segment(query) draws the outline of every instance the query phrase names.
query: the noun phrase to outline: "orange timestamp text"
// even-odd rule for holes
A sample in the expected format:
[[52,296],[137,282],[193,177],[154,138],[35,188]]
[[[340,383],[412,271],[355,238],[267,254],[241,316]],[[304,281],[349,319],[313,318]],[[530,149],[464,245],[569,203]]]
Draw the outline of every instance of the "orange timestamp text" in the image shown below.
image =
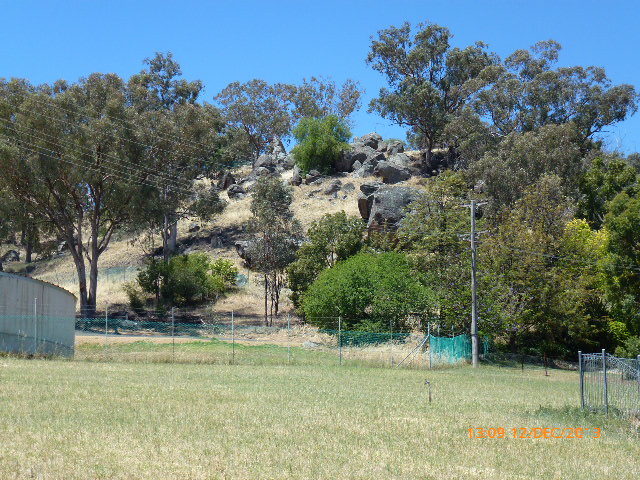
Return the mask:
[[509,438],[522,439],[570,439],[601,438],[601,429],[596,427],[591,428],[579,427],[567,427],[561,428],[555,427],[551,428],[547,427],[516,427],[512,428],[496,427],[485,428],[483,427],[470,427],[468,430],[468,435],[470,439],[480,439],[484,438],[497,439]]

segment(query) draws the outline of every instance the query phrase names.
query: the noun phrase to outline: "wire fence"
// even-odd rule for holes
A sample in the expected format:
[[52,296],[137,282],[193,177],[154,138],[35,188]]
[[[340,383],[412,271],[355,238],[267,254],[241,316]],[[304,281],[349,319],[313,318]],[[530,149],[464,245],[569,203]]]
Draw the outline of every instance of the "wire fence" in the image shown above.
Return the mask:
[[[189,363],[258,365],[340,365],[429,369],[466,363],[471,355],[469,335],[451,333],[450,337],[432,335],[429,330],[439,331],[439,327],[428,325],[428,332],[394,330],[392,323],[388,332],[375,332],[343,328],[351,323],[339,317],[323,319],[324,328],[310,325],[316,319],[307,319],[310,323],[294,322],[291,317],[281,317],[274,327],[238,322],[234,312],[200,317],[173,310],[158,312],[150,318],[131,316],[126,312],[113,312],[108,310],[102,314],[72,319],[54,318],[41,319],[39,330],[31,327],[30,315],[25,313],[17,316],[25,327],[21,331],[21,342],[13,342],[13,349],[3,349],[12,353],[31,355],[49,355],[51,350],[39,348],[34,349],[32,345],[46,345],[48,341],[41,322],[49,323],[52,332],[64,325],[75,339],[73,359],[83,361]],[[483,353],[487,354],[487,341]]]
[[640,415],[640,356],[636,359],[619,358],[606,353],[604,348],[601,353],[589,354],[579,353],[580,392],[582,409],[627,415]]

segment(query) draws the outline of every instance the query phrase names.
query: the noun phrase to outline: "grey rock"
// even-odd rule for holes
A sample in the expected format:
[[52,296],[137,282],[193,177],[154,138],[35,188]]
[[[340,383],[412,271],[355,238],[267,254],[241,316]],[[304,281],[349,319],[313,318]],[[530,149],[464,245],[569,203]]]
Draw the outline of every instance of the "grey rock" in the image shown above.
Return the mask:
[[359,161],[355,161],[352,166],[352,171],[356,171],[362,167],[362,163]]
[[335,180],[324,190],[323,194],[326,195],[333,195],[337,193],[341,188],[341,183],[343,183],[339,180]]
[[319,171],[315,170],[310,170],[312,171],[309,171],[305,178],[305,179],[304,183],[308,185],[310,184],[314,184],[319,183],[316,181],[320,180],[319,184],[320,182],[321,184],[322,177],[321,173]]
[[406,213],[406,207],[411,203],[420,197],[420,191],[414,188],[408,187],[383,187],[373,194],[373,199],[368,220],[368,228],[371,230],[396,230]]
[[357,201],[359,213],[364,220],[368,221],[370,216],[372,204],[373,204],[374,196],[373,194],[368,195],[360,194]]
[[219,189],[224,191],[232,185],[236,183],[236,180],[234,176],[228,172],[225,172],[220,178],[217,183],[217,186]]
[[264,155],[260,155],[254,164],[254,172],[257,168],[264,167],[274,167],[277,163],[277,161],[275,157],[271,155],[267,154],[262,154]]
[[378,163],[374,170],[374,175],[382,177],[384,184],[394,184],[403,181],[408,180],[411,176],[409,169],[388,161],[383,161]]
[[188,231],[189,233],[193,233],[197,232],[202,228],[196,223],[191,223],[189,226]]
[[299,166],[297,165],[296,164],[293,168],[292,172],[293,176],[302,174],[301,173],[301,170]]
[[271,172],[271,170],[265,167],[258,167],[253,170],[253,171],[251,175],[255,177],[256,178],[269,175]]
[[391,155],[387,160],[387,161],[401,166],[406,167],[410,166],[412,162],[412,159],[407,155],[403,153],[398,153]]
[[355,186],[354,184],[349,182],[349,183],[344,184],[342,188],[343,192],[351,192],[355,191]]
[[247,266],[251,266],[251,257],[249,252],[250,248],[250,242],[246,241],[237,241],[235,244],[235,248],[238,255],[244,261]]
[[366,196],[370,195],[374,193],[382,187],[384,186],[384,184],[380,182],[375,181],[373,182],[368,182],[361,184],[360,189],[362,193]]
[[315,342],[309,341],[307,341],[303,343],[303,348],[308,349],[318,348],[322,346],[322,344]]
[[302,176],[300,174],[296,174],[290,179],[289,183],[293,186],[298,186],[302,184],[303,182]]
[[377,164],[377,161],[375,164],[367,161],[368,162],[364,162],[360,168],[354,172],[354,176],[360,178],[368,177],[374,175],[374,171]]
[[376,151],[376,150],[366,145],[353,144],[350,150],[343,151],[341,157],[335,166],[336,171],[347,172],[354,170],[354,164],[359,161],[361,165],[367,162],[371,163],[375,165],[379,161],[386,160],[384,153]]
[[374,132],[365,135],[359,138],[354,139],[354,143],[361,143],[371,148],[376,149],[378,148],[378,144],[382,141],[382,136]]
[[276,136],[274,136],[270,144],[270,152],[273,156],[277,157],[281,156],[283,157],[287,155],[287,153],[283,144],[280,138]]
[[292,155],[286,155],[282,161],[281,163],[282,167],[286,170],[288,170],[295,167],[295,161]]
[[228,195],[230,199],[237,199],[241,198],[247,193],[245,189],[241,186],[237,184],[234,184],[228,189],[227,194]]
[[386,150],[389,155],[393,155],[395,154],[404,152],[404,144],[400,141],[387,141],[386,144]]
[[15,250],[9,250],[0,258],[0,262],[5,263],[15,262],[19,262],[20,261],[20,257],[19,253]]

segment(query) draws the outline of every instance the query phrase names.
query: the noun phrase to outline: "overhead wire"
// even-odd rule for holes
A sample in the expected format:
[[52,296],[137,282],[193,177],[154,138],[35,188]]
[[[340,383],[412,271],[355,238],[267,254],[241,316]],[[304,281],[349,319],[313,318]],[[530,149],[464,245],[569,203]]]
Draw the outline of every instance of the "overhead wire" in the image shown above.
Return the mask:
[[[134,140],[114,134],[106,134],[114,138],[116,138],[148,149],[152,149],[172,155],[176,155],[187,160],[196,161],[200,161],[197,158],[184,154],[180,152],[170,151],[160,147],[156,147]],[[68,125],[75,127],[78,126],[67,120],[65,120],[39,112],[29,112],[32,114]],[[47,105],[54,109],[58,108],[62,108],[55,105]],[[13,107],[18,107],[16,104],[10,103]],[[139,125],[133,124],[135,126],[140,127]]]
[[[66,157],[57,155],[56,156],[45,153],[43,151],[49,152],[57,154],[56,152],[33,143],[29,142],[23,140],[19,146],[21,148],[31,152],[57,161],[61,161],[79,168],[83,168],[91,170],[98,173],[105,173],[105,172],[96,167],[89,165],[82,165],[70,160]],[[161,185],[150,183],[140,180],[127,178],[128,173],[120,171],[120,175],[114,174],[110,174],[115,178],[119,179],[138,185],[142,185],[157,188],[162,188]],[[6,144],[11,144],[12,139],[6,135],[4,139],[0,137]],[[192,192],[185,190],[181,190],[181,193],[188,195]]]
[[[108,154],[103,154],[106,159],[101,160],[106,164],[119,169],[126,169],[119,172],[121,173],[139,173],[143,165],[138,165]],[[55,136],[40,132],[41,135],[30,133],[22,132],[6,119],[0,117],[1,122],[10,123],[9,128],[19,134],[25,134],[30,137],[45,141],[50,142],[59,147],[64,147],[69,144],[67,140],[65,145],[55,140]],[[169,177],[148,171],[147,170],[146,174],[157,178],[165,182],[170,182],[177,187],[186,189],[190,188],[191,184],[187,182]],[[81,147],[88,153],[84,153],[75,149],[66,147],[71,151],[80,155],[91,155],[93,154],[88,147]],[[29,127],[20,126],[28,130],[32,131],[36,130]],[[32,143],[32,147],[37,144]],[[47,140],[48,137],[53,140]],[[125,172],[129,170],[132,172]]]

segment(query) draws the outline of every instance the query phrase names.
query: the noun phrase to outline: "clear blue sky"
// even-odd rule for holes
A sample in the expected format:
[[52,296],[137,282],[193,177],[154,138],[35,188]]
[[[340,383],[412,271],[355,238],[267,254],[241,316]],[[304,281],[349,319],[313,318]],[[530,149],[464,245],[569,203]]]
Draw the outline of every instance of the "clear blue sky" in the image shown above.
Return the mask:
[[[202,80],[206,87],[204,99],[209,100],[230,82],[261,78],[271,82],[298,82],[304,77],[325,75],[340,82],[347,78],[357,79],[366,90],[363,108],[355,117],[355,136],[376,130],[385,137],[405,137],[403,130],[366,111],[366,105],[384,83],[382,77],[364,64],[371,38],[378,30],[408,20],[413,23],[431,21],[448,27],[455,34],[454,45],[465,46],[479,39],[488,43],[492,50],[504,57],[516,49],[528,47],[537,41],[552,38],[563,44],[560,61],[562,65],[594,65],[604,67],[614,83],[631,83],[640,89],[640,1],[516,1],[469,0],[465,1],[401,0],[380,1],[288,0],[252,1],[136,0],[17,1],[0,0],[0,77],[25,77],[38,84],[62,78],[72,81],[93,72],[112,72],[127,77],[143,68],[142,60],[158,51],[171,51],[182,66],[185,78]],[[609,131],[607,145],[627,152],[640,151],[640,113]]]

